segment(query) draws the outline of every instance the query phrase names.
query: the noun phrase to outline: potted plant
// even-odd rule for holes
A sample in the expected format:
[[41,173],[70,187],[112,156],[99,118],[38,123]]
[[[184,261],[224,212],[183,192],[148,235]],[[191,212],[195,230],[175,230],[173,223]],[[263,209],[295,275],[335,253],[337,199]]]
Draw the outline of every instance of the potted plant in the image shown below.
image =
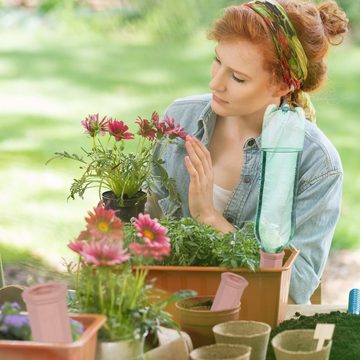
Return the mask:
[[[132,262],[145,263],[153,258],[160,261],[166,256],[170,254],[170,244],[166,228],[148,215],[139,214],[138,218],[134,218],[127,228],[131,228],[132,232],[124,227],[124,223],[117,217],[112,209],[105,209],[100,203],[86,218],[86,229],[73,241],[67,246],[80,255],[78,264],[69,264],[68,269],[74,276],[75,297],[71,305],[72,309],[81,313],[94,313],[106,315],[107,320],[99,333],[99,344],[98,359],[105,360],[112,357],[114,352],[121,354],[121,360],[138,358],[142,354],[145,336],[149,333],[155,333],[160,324],[167,326],[176,326],[170,316],[162,311],[167,304],[194,295],[193,292],[180,292],[163,299],[158,298],[152,282],[146,282],[147,272],[145,268],[132,269]],[[125,248],[124,244],[124,238],[130,233],[135,235]]]
[[[166,170],[162,166],[163,161],[160,156],[168,144],[178,144],[180,139],[185,140],[187,134],[179,125],[175,125],[174,120],[167,117],[164,121],[160,121],[158,114],[154,111],[150,120],[138,117],[136,121],[138,129],[137,134],[129,132],[129,128],[124,122],[104,116],[101,120],[98,114],[90,115],[82,121],[82,125],[91,140],[91,149],[82,149],[83,155],[71,154],[65,151],[56,153],[49,161],[55,158],[64,158],[74,160],[80,163],[80,168],[83,172],[80,178],[74,180],[71,186],[69,197],[73,198],[77,195],[82,197],[87,189],[94,187],[98,189],[100,197],[107,207],[117,210],[117,215],[124,221],[128,221],[139,213],[144,211],[144,205],[146,201],[146,194],[150,193],[155,180],[160,181],[169,192],[170,197],[174,200],[179,201],[174,180],[168,177]],[[136,146],[135,153],[126,149]],[[154,168],[161,175],[155,175]],[[161,143],[160,151],[155,152]],[[136,140],[136,144],[129,143]]]
[[99,329],[105,321],[105,316],[93,314],[71,314],[71,329],[73,342],[65,343],[49,343],[32,341],[31,330],[27,315],[21,312],[21,307],[16,303],[11,303],[7,302],[2,305],[0,319],[0,359],[22,360],[26,358],[28,360],[48,360],[46,359],[78,360],[82,359],[93,360],[95,356],[97,333]]
[[[265,322],[274,327],[285,318],[292,266],[299,252],[296,248],[286,248],[282,267],[270,269],[260,269],[260,247],[254,236],[254,223],[246,222],[242,228],[226,234],[222,234],[208,225],[201,224],[190,218],[175,219],[170,217],[161,220],[162,224],[168,228],[168,235],[171,240],[171,255],[162,261],[145,267],[149,274],[149,279],[156,278],[156,286],[170,293],[182,289],[191,289],[197,291],[199,296],[214,296],[220,283],[222,273],[228,271],[239,274],[247,280],[249,284],[241,299],[240,319]],[[171,306],[166,309],[174,315],[175,320],[179,321],[175,306]]]

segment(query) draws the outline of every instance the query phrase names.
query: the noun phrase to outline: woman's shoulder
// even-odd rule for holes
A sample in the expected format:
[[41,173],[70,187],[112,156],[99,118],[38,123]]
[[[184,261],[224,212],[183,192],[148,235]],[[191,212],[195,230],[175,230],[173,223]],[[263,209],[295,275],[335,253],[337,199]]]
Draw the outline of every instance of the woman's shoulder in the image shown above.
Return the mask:
[[323,132],[321,129],[314,124],[306,120],[304,146],[302,157],[302,171],[308,181],[312,180],[333,174],[341,174],[343,170],[339,154],[335,147],[329,139]]
[[174,119],[176,124],[180,124],[181,126],[186,127],[190,123],[194,124],[194,120],[197,120],[203,118],[205,113],[210,110],[211,94],[202,94],[200,95],[194,95],[176,99],[170,104],[166,110],[164,115]]
[[173,103],[172,105],[178,106],[191,105],[195,105],[199,106],[208,104],[210,101],[212,96],[211,93],[208,93],[204,94],[192,95],[176,99]]

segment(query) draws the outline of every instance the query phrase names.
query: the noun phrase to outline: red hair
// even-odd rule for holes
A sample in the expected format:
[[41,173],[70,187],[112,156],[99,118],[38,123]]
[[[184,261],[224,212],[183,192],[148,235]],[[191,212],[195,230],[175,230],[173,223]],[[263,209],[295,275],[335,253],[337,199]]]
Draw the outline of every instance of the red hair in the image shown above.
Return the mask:
[[[285,10],[297,33],[297,35],[303,47],[308,59],[308,76],[304,81],[300,89],[307,92],[312,91],[318,88],[326,77],[327,69],[325,58],[329,44],[338,44],[342,42],[343,36],[347,31],[348,20],[345,13],[339,8],[335,1],[331,0],[327,0],[318,5],[309,2],[294,0],[277,0]],[[254,44],[259,44],[264,58],[264,68],[271,73],[274,81],[283,82],[283,76],[279,61],[269,28],[259,14],[245,6],[231,6],[226,8],[222,17],[218,19],[208,33],[208,38],[212,40],[221,41],[226,41],[247,40]],[[291,95],[296,99],[297,92]]]

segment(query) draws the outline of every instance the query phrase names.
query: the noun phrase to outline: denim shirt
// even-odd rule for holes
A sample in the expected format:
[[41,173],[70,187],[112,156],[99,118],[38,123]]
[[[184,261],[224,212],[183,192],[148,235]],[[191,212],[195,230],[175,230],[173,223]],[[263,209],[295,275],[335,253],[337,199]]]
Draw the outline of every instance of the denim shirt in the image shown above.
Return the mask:
[[[335,148],[317,126],[306,120],[304,146],[301,160],[295,209],[296,229],[291,243],[301,251],[293,266],[290,287],[290,295],[296,303],[307,303],[311,295],[318,285],[325,266],[336,224],[339,217],[341,204],[343,175],[341,161]],[[232,193],[223,213],[225,219],[236,226],[241,227],[244,221],[254,221],[256,212],[260,183],[261,155],[261,136],[247,139],[243,148],[243,163],[239,182]],[[175,119],[175,124],[179,124],[190,134],[197,137],[202,143],[208,146],[213,133],[216,120],[216,116],[211,107],[211,94],[206,94],[178,99],[167,108],[164,115]],[[157,183],[153,191],[158,199],[158,204],[165,215],[180,216],[191,216],[189,211],[188,200],[189,177],[184,162],[184,158],[187,154],[185,147],[181,145],[170,144],[166,149],[163,155],[164,165],[170,177],[175,179],[181,202],[181,204],[171,201],[166,190]]]

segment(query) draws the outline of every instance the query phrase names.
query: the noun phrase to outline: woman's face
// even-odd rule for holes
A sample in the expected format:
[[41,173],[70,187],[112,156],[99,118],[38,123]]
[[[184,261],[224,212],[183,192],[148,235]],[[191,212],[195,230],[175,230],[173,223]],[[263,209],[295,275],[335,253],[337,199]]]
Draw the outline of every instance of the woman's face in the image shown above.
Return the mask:
[[223,117],[235,116],[251,119],[255,118],[262,119],[266,107],[270,104],[274,104],[279,105],[280,97],[286,94],[287,89],[280,90],[285,85],[277,85],[271,84],[271,74],[263,68],[264,61],[262,52],[259,49],[259,45],[255,45],[246,40],[238,40],[234,41],[220,41],[215,49],[215,58],[212,67],[211,75],[212,77],[209,86],[213,93],[213,97],[211,105],[214,112]]

